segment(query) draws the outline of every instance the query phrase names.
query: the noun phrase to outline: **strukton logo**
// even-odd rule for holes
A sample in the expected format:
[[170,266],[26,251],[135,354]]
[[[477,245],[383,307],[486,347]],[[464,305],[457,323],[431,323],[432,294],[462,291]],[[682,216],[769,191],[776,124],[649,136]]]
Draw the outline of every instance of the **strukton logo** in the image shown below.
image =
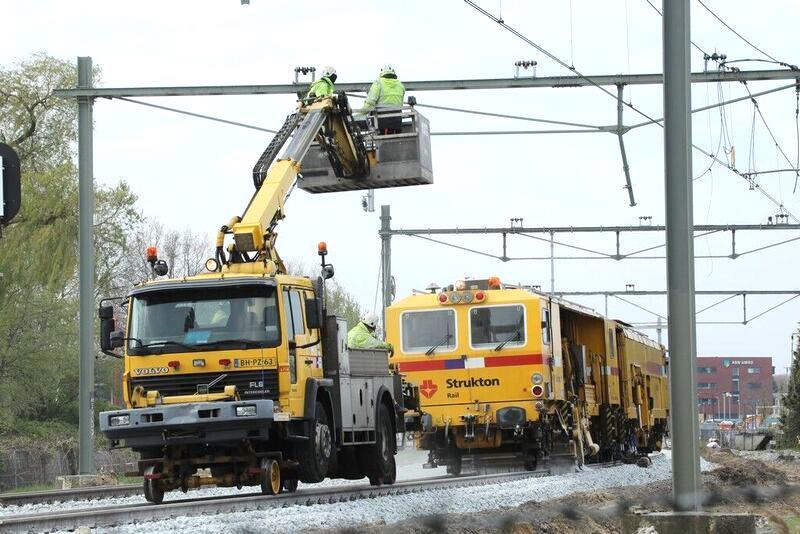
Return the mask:
[[429,399],[438,391],[438,386],[429,379],[425,379],[422,383],[419,388],[421,394]]
[[467,380],[451,379],[447,379],[446,386],[449,389],[465,387],[486,387],[499,386],[500,382],[499,378],[475,378],[473,377]]

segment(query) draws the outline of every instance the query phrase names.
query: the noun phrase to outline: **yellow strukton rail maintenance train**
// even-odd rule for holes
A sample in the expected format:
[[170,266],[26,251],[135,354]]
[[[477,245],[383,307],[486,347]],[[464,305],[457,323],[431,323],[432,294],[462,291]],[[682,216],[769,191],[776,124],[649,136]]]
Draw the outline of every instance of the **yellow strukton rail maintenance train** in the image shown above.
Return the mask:
[[396,347],[392,361],[407,382],[418,387],[420,412],[417,416],[418,445],[429,452],[428,466],[446,465],[449,473],[460,474],[464,458],[480,463],[503,459],[523,463],[527,470],[549,465],[558,458],[577,463],[627,458],[660,449],[668,421],[668,372],[664,348],[623,322],[608,319],[587,308],[529,289],[505,286],[495,277],[485,280],[465,280],[440,291],[411,295],[386,309],[387,338]]

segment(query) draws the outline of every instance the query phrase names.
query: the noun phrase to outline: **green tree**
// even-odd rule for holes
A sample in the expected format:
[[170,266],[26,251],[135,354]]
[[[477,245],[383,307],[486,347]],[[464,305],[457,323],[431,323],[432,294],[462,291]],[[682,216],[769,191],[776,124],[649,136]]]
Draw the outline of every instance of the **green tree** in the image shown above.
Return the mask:
[[800,342],[795,347],[789,379],[786,393],[783,397],[783,412],[781,416],[783,428],[783,446],[796,448],[800,439]]
[[[77,72],[74,64],[42,53],[36,53],[28,59],[21,61],[9,69],[0,67],[0,141],[10,145],[19,153],[23,167],[34,172],[54,168],[73,159],[76,136],[77,108],[73,100],[60,98],[53,94],[54,89],[75,86],[77,81]],[[94,79],[99,79],[99,70],[95,69]]]
[[[357,324],[363,312],[355,297],[335,280],[330,280],[325,283],[326,291],[325,299],[328,314],[345,318],[349,329]],[[314,279],[319,275],[301,261],[293,260],[285,260],[284,263],[289,274],[297,276],[305,276]]]
[[[0,139],[12,145],[21,155],[23,203],[20,212],[3,234],[0,249],[0,409],[0,433],[13,434],[18,427],[34,431],[43,425],[19,424],[25,420],[77,422],[76,400],[78,395],[77,298],[77,174],[73,159],[76,119],[75,102],[54,97],[52,89],[75,84],[75,67],[71,64],[40,53],[10,69],[0,69]],[[96,235],[98,292],[103,293],[113,281],[117,262],[127,254],[127,236],[140,217],[134,207],[136,198],[124,182],[115,186],[97,188],[95,223]]]

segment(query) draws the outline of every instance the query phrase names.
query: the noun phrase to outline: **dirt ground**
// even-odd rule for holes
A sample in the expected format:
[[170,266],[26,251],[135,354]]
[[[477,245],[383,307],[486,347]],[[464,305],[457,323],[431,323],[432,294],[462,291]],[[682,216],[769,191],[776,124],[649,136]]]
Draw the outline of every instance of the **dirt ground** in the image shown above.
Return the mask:
[[[624,487],[597,492],[582,493],[547,502],[528,502],[517,507],[490,512],[417,518],[389,525],[375,525],[360,532],[417,534],[466,532],[475,534],[502,533],[526,534],[533,533],[621,533],[622,513],[626,508],[635,511],[665,511],[670,509],[671,481],[663,481],[649,485]],[[800,533],[800,453],[750,453],[746,456],[739,456],[726,449],[705,453],[705,458],[719,467],[702,475],[706,494],[705,511],[746,512],[757,516],[757,530],[759,534],[776,533]]]

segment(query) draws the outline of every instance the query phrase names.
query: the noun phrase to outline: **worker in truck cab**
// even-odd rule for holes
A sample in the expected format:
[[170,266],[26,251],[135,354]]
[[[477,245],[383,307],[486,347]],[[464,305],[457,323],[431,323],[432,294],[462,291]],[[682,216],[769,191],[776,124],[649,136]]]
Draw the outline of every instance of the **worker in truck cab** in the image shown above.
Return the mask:
[[393,347],[391,343],[385,342],[375,337],[374,333],[376,329],[378,318],[374,313],[366,313],[361,319],[359,323],[348,332],[347,343],[348,347],[352,349],[383,349],[389,351],[393,355]]
[[320,78],[311,84],[308,94],[306,95],[306,99],[315,99],[331,95],[334,91],[334,83],[337,78],[336,70],[330,66],[324,67]]
[[[382,110],[395,108],[399,113],[404,101],[405,89],[402,83],[397,77],[395,70],[391,65],[386,65],[381,69],[379,77],[370,87],[367,98],[362,111],[370,111],[376,109]],[[391,117],[379,117],[378,122],[378,128],[381,133],[387,134],[400,132],[402,128],[402,119],[399,115]]]

